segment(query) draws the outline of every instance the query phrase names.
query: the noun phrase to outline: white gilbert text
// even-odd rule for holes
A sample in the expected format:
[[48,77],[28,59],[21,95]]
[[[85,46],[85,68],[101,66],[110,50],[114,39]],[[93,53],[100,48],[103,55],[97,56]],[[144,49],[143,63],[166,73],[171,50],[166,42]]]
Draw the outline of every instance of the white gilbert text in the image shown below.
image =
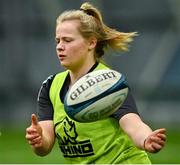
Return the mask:
[[82,84],[79,86],[71,93],[70,98],[73,100],[75,100],[79,95],[92,86],[96,84],[105,80],[115,78],[117,77],[113,71],[108,71],[110,72],[103,73],[94,77],[92,77],[88,79],[87,80],[84,84]]

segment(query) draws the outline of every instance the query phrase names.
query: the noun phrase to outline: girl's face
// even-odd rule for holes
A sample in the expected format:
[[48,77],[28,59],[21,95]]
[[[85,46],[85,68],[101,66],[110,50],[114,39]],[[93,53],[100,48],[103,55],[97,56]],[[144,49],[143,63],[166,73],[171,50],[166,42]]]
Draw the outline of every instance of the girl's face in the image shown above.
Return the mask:
[[90,50],[92,50],[95,46],[92,41],[85,39],[80,33],[78,29],[79,25],[80,24],[78,20],[67,20],[69,21],[65,21],[58,24],[56,28],[56,41],[57,43],[56,50],[58,58],[62,66],[66,68],[71,70],[75,70],[79,68],[88,62],[89,58],[94,58]]

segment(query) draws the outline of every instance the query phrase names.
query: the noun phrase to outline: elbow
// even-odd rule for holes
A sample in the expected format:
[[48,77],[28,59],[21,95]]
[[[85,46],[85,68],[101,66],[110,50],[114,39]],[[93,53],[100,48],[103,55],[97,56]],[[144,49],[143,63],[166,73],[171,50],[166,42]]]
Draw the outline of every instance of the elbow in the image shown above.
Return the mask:
[[50,151],[38,150],[34,150],[34,153],[38,156],[43,157],[48,155],[51,151],[50,149]]
[[47,155],[51,152],[52,148],[52,147],[47,148],[41,147],[39,148],[33,148],[34,153],[38,156],[43,157]]

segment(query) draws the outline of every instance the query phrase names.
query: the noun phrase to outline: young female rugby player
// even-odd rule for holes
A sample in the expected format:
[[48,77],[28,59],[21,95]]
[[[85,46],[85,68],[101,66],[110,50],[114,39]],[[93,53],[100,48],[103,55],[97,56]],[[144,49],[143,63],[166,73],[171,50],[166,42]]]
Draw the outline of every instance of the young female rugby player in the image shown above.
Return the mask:
[[101,58],[104,54],[104,50],[110,48],[114,50],[125,51],[128,49],[128,43],[131,42],[136,33],[126,33],[120,32],[109,27],[104,24],[100,11],[92,5],[88,3],[83,3],[79,10],[64,11],[57,19],[56,32],[55,38],[57,43],[56,47],[57,55],[61,65],[67,70],[49,77],[42,85],[38,97],[38,116],[32,114],[32,121],[30,126],[26,130],[26,138],[34,151],[37,155],[44,156],[48,154],[52,149],[56,138],[58,139],[59,147],[68,164],[72,163],[81,164],[88,164],[92,163],[97,164],[129,164],[151,163],[146,152],[156,153],[162,149],[165,143],[166,136],[164,128],[152,131],[151,128],[142,121],[138,113],[134,99],[130,91],[122,107],[112,115],[105,119],[89,123],[82,123],[74,121],[68,117],[64,110],[64,98],[69,88],[81,77],[87,73],[95,70],[107,68],[108,67],[101,62]]

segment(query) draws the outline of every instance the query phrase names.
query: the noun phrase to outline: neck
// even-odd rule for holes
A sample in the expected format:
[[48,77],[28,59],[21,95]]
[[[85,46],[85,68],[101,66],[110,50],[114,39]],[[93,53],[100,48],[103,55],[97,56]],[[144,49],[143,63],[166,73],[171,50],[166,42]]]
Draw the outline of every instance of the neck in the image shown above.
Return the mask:
[[88,72],[92,67],[95,63],[95,61],[91,63],[88,63],[86,66],[85,64],[83,68],[83,65],[80,69],[74,70],[70,70],[70,77],[71,81],[70,85],[73,85],[76,81],[87,73],[88,73]]

